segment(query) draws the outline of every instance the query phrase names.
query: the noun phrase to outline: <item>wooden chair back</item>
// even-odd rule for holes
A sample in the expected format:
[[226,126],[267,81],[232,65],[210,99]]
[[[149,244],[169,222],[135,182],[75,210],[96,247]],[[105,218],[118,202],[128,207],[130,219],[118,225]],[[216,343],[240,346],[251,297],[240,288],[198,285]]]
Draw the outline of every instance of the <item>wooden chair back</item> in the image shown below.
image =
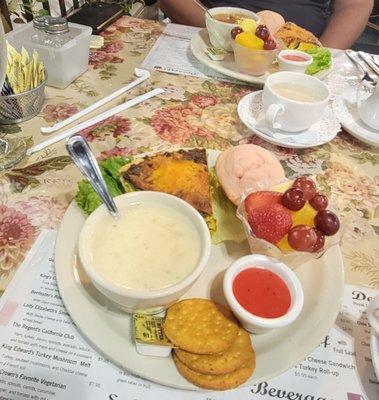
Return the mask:
[[[65,2],[64,0],[58,0],[61,13],[62,18],[63,17],[65,17],[68,15],[66,7]],[[80,8],[82,6],[79,4],[79,0],[73,0],[73,9],[75,10]]]
[[[12,30],[12,24],[10,14],[7,3],[7,0],[0,0],[0,11],[7,23]],[[33,12],[31,8],[31,0],[23,0],[23,14],[28,22],[33,20]],[[67,17],[68,13],[65,2],[65,0],[58,0],[60,11],[62,17]],[[42,7],[46,10],[49,15],[50,13],[50,6],[48,0],[42,1]],[[73,9],[75,10],[81,7],[79,0],[73,0]]]
[[[6,0],[0,0],[0,12],[8,25],[12,30],[12,25],[9,11]],[[0,23],[2,23],[1,18],[0,19]]]

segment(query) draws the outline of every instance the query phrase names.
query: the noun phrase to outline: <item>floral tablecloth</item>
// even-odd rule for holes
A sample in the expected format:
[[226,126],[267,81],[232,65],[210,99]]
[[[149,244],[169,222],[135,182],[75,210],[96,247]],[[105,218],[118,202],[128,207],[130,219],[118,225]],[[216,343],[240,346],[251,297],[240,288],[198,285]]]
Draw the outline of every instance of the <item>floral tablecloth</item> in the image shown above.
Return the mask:
[[[379,204],[378,200],[379,178],[379,151],[355,140],[343,131],[331,142],[318,148],[306,150],[294,150],[277,147],[247,133],[239,123],[236,110],[239,99],[257,88],[152,71],[152,78],[107,107],[156,87],[166,87],[165,93],[82,132],[99,158],[115,155],[126,155],[155,150],[175,148],[183,146],[196,146],[222,150],[240,141],[257,144],[274,152],[281,162],[288,177],[304,174],[316,175],[319,184],[334,200],[338,199],[340,210],[351,215],[342,245],[347,283],[367,285],[379,288]],[[82,177],[67,155],[63,142],[34,155],[12,170],[5,171],[0,174],[0,290],[5,288],[41,230],[47,228],[57,228],[67,207],[74,197],[77,181]],[[123,17],[103,33],[105,44],[102,49],[90,52],[90,69],[65,90],[47,88],[47,98],[42,111],[38,117],[19,125],[0,126],[0,135],[4,133],[24,135],[30,145],[46,139],[40,132],[40,127],[66,118],[129,81],[133,80],[133,69],[141,63],[164,28],[162,24],[152,21]]]

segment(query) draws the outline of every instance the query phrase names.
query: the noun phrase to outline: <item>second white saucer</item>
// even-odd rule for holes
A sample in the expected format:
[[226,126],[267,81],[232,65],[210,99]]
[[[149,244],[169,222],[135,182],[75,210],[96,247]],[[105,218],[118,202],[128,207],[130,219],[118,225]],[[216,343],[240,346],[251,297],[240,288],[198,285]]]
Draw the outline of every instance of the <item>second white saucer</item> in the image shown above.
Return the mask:
[[262,91],[257,91],[247,95],[241,99],[238,105],[238,115],[242,122],[255,134],[270,143],[287,148],[295,148],[299,149],[315,147],[322,145],[332,140],[341,129],[340,123],[334,114],[331,104],[328,106],[322,118],[310,127],[308,130],[297,133],[291,133],[280,130],[273,130],[264,126],[264,112],[262,102]]
[[379,146],[379,131],[375,131],[363,122],[359,117],[356,105],[356,103],[350,101],[346,98],[340,98],[334,102],[334,106],[335,112],[343,128],[351,135],[357,139],[367,144],[374,146]]

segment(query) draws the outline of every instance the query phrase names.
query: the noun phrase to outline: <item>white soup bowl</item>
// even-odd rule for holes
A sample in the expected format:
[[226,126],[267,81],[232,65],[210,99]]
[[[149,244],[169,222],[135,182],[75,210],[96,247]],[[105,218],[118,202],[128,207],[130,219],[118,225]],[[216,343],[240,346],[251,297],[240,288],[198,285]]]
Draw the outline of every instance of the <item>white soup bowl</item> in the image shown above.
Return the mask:
[[[209,259],[211,247],[211,241],[208,226],[198,211],[188,203],[177,197],[164,193],[148,191],[138,191],[121,195],[114,198],[117,207],[122,210],[137,203],[160,203],[182,213],[192,221],[196,228],[201,242],[201,250],[198,262],[190,274],[174,285],[160,289],[148,290],[138,290],[126,287],[106,279],[95,269],[93,259],[91,242],[91,238],[94,232],[102,229],[101,223],[106,215],[111,217],[104,205],[99,206],[86,220],[80,233],[78,248],[80,261],[85,271],[95,287],[107,298],[127,312],[132,313],[138,310],[142,310],[153,313],[161,312],[185,294],[195,282],[203,271]],[[104,237],[104,240],[112,240],[112,238]]]
[[231,30],[235,27],[239,25],[237,24],[229,23],[217,20],[211,17],[218,14],[240,14],[247,18],[254,19],[258,25],[260,20],[258,15],[251,11],[242,8],[234,7],[217,7],[211,8],[205,13],[205,19],[206,27],[208,31],[209,37],[211,44],[215,47],[220,47],[227,51],[233,51],[232,45]]

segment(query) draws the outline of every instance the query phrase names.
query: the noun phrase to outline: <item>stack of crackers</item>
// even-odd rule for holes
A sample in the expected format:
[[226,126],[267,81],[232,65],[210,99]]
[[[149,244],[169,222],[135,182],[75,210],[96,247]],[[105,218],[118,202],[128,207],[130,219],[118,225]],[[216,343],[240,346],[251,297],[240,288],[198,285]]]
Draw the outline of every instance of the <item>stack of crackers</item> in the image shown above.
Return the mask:
[[173,357],[176,366],[180,374],[193,384],[200,387],[213,390],[225,390],[234,388],[245,382],[252,374],[255,367],[255,355],[251,343],[250,336],[238,323],[228,309],[210,300],[204,299],[188,299],[176,303],[168,309],[164,325],[164,332],[167,337],[175,346]]

